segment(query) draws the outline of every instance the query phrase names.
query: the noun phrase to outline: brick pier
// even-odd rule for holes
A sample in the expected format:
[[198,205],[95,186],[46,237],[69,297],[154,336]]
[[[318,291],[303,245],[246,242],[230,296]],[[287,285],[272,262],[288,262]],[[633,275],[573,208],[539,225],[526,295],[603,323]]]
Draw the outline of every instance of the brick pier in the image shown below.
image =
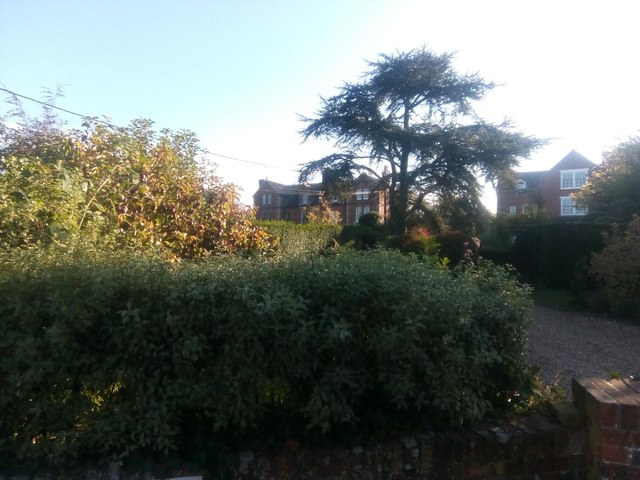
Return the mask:
[[632,480],[640,480],[640,381],[632,379],[609,380],[595,379],[574,379],[572,387],[575,406],[586,416],[588,479],[609,480],[619,479]]

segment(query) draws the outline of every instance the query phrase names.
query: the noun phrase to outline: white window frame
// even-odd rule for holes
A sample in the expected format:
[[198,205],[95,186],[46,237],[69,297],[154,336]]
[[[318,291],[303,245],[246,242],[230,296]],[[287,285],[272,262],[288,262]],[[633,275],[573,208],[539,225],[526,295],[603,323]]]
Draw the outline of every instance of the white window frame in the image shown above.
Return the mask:
[[560,190],[575,189],[579,189],[586,183],[588,174],[588,169],[573,169],[569,170],[560,170]]
[[370,213],[370,206],[357,206],[355,209],[355,220],[354,224],[358,224],[359,220],[362,215]]
[[359,200],[368,200],[369,198],[370,191],[368,189],[364,188],[358,188],[356,191],[356,199]]
[[509,215],[512,216],[517,214],[517,206],[510,206],[509,209]]
[[585,216],[588,212],[586,208],[579,208],[575,206],[575,201],[572,197],[568,196],[561,196],[560,199],[560,216]]
[[523,206],[522,204],[522,213],[524,214],[528,214],[529,212],[529,206],[528,204],[524,204]]
[[272,194],[270,193],[264,193],[266,194],[262,194],[262,205],[271,205],[272,201]]
[[310,202],[310,198],[309,194],[302,194],[301,197],[301,201],[302,205],[308,205]]
[[527,184],[521,179],[520,179],[516,182],[515,187],[515,189],[518,190],[522,190],[527,188]]

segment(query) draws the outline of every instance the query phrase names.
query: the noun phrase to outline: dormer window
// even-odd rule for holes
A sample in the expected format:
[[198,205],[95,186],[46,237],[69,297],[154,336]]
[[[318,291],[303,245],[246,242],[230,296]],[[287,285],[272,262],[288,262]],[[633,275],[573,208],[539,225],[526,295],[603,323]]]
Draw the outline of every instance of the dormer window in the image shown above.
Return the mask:
[[516,182],[515,187],[515,189],[518,190],[522,190],[527,188],[527,184],[521,179],[520,179]]

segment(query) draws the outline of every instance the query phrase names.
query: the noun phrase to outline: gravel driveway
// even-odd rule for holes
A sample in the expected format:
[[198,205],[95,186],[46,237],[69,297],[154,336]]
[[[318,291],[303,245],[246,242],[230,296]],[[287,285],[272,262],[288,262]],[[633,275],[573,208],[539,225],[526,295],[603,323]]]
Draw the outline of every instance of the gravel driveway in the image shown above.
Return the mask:
[[601,316],[590,316],[579,313],[562,311],[544,307],[536,306],[533,312],[534,321],[529,329],[529,357],[531,364],[540,365],[542,378],[548,383],[559,383],[571,397],[571,378],[583,376],[609,378],[609,372],[615,372],[624,377],[632,376],[640,378],[640,324],[612,320]]

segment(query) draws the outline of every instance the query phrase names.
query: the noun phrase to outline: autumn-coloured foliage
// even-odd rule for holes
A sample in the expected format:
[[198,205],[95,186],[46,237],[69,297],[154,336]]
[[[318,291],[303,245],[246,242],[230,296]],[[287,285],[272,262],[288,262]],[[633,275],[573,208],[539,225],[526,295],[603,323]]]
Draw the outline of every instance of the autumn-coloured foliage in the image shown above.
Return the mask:
[[57,119],[34,120],[24,117],[16,129],[3,122],[0,127],[0,249],[70,242],[79,236],[118,248],[157,249],[174,259],[200,257],[220,253],[248,253],[270,249],[269,235],[253,225],[253,212],[239,204],[235,186],[224,184],[219,177],[207,172],[200,161],[202,151],[193,132],[162,130],[156,133],[150,120],[137,120],[127,127],[116,127],[103,122],[86,121],[81,129],[64,130]]
[[321,197],[316,205],[307,209],[306,212],[306,219],[307,223],[316,224],[321,224],[338,225],[341,221],[340,213],[331,209],[327,201]]

